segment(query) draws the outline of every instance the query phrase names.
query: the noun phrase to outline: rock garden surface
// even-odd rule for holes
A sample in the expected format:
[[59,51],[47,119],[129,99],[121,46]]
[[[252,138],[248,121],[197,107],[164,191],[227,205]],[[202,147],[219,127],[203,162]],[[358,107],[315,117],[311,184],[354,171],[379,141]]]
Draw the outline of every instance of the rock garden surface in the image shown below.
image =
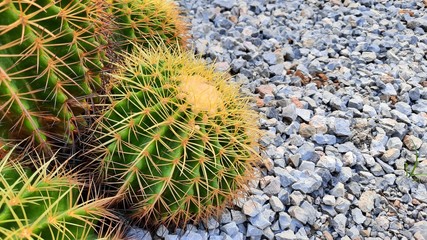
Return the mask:
[[235,77],[231,80],[241,84],[241,93],[253,98],[252,106],[260,115],[260,127],[264,134],[260,141],[260,150],[263,161],[257,180],[252,180],[247,199],[238,199],[217,221],[213,218],[196,226],[188,225],[185,230],[160,228],[152,233],[142,229],[130,229],[129,236],[133,239],[239,240],[244,239],[427,239],[427,28],[427,1],[411,0],[179,0],[180,4],[191,22],[192,39],[190,43],[195,52],[214,64],[219,71],[226,71]]

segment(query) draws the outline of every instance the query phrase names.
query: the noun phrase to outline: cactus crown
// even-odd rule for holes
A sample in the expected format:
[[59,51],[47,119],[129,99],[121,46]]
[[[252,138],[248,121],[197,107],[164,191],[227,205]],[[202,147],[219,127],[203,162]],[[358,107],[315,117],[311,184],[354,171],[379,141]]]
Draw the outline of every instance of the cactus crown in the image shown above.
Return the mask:
[[117,80],[112,89],[110,96],[111,106],[103,113],[97,123],[98,139],[99,145],[95,148],[101,151],[100,158],[103,165],[107,183],[117,188],[117,193],[125,195],[125,202],[130,203],[129,212],[133,218],[141,221],[148,218],[156,224],[179,225],[191,220],[196,222],[208,216],[218,214],[225,205],[239,194],[250,175],[251,165],[257,158],[253,146],[256,135],[256,124],[254,112],[248,109],[246,99],[239,96],[237,88],[227,83],[225,76],[215,72],[202,61],[185,52],[175,51],[161,47],[143,50],[137,47],[133,54],[126,55],[122,64],[116,65],[119,71],[112,77]]

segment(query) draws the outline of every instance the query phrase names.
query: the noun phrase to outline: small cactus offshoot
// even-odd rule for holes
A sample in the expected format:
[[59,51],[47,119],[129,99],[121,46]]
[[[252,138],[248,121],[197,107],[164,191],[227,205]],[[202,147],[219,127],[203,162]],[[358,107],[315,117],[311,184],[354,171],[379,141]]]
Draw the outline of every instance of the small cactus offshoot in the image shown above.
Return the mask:
[[106,176],[105,182],[123,196],[127,211],[134,220],[145,221],[150,225],[164,224],[171,226],[182,225],[189,221],[198,222],[206,217],[219,214],[229,201],[241,193],[253,169],[253,163],[258,158],[254,146],[257,130],[255,114],[248,108],[247,99],[239,96],[237,87],[227,83],[227,78],[189,53],[169,50],[162,47],[143,49],[136,47],[135,53],[125,55],[123,63],[117,66],[118,72],[112,75],[117,81],[109,94],[111,104],[102,114],[97,123],[97,150]]
[[[29,168],[23,166],[21,162],[27,162],[29,159],[11,159],[11,152],[0,160],[0,239],[5,240],[19,240],[17,239],[30,240],[40,239],[47,240],[77,240],[75,239],[87,240],[98,239],[98,235],[104,230],[99,226],[101,219],[105,219],[114,220],[114,216],[105,209],[106,204],[112,199],[102,199],[86,200],[82,184],[76,181],[75,176],[66,174],[59,168],[53,172],[49,173],[48,166],[54,159],[53,158],[34,171]],[[108,230],[111,232],[105,232],[106,236],[112,236],[112,230]]]

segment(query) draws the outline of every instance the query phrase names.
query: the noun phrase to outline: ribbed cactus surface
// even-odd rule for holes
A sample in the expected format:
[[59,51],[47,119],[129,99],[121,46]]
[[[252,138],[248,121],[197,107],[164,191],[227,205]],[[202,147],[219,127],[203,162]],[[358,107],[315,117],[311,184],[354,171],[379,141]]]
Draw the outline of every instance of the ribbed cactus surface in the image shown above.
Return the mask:
[[189,221],[198,221],[213,214],[218,214],[228,201],[236,197],[242,189],[248,177],[255,159],[253,145],[256,134],[256,120],[252,111],[248,109],[247,101],[238,95],[237,87],[227,84],[225,77],[188,53],[182,52],[171,52],[161,47],[153,49],[137,49],[134,54],[126,56],[122,65],[118,65],[119,72],[112,77],[118,80],[110,95],[111,106],[100,117],[97,130],[99,144],[96,148],[102,152],[100,156],[107,183],[117,190],[117,194],[123,194],[131,217],[141,221],[148,219],[147,224],[179,225]]
[[[19,163],[14,163],[9,154],[0,160],[0,239],[5,240],[33,240],[37,239],[50,240],[77,240],[75,239],[87,240],[98,239],[97,225],[103,217],[111,217],[112,215],[105,210],[105,206],[108,199],[100,200],[85,200],[81,184],[77,182],[73,176],[68,176],[64,174],[59,170],[48,174],[47,165],[53,161],[48,161],[42,166],[34,171],[28,168],[24,167]],[[25,161],[29,159],[19,159],[19,162]]]
[[102,53],[99,43],[95,40],[96,18],[89,15],[97,12],[91,1],[65,0],[8,0],[0,2],[0,138],[21,140],[27,139],[44,150],[51,151],[52,142],[59,140],[59,142],[72,142],[72,134],[76,129],[77,121],[75,115],[84,111],[87,106],[82,99],[91,94],[92,90],[100,86],[99,72],[102,67]]
[[187,34],[187,29],[186,24],[180,15],[180,12],[174,2],[169,0],[107,0],[110,4],[108,8],[109,15],[106,17],[112,20],[108,24],[111,29],[115,43],[121,48],[131,52],[133,45],[146,46],[155,43],[163,42],[169,45],[185,45]]

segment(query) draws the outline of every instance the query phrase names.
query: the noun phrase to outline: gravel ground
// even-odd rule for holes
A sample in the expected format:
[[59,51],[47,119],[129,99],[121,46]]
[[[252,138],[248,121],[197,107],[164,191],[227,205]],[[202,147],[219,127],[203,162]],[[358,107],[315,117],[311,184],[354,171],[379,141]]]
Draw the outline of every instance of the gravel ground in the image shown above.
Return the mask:
[[250,0],[180,0],[180,4],[187,12],[192,24],[192,43],[196,53],[202,55],[209,62],[215,62],[218,71],[229,71],[242,86],[241,93],[255,97],[253,104],[261,116],[260,125],[266,135],[260,140],[264,162],[258,180],[252,181],[249,199],[237,201],[235,206],[227,210],[218,221],[210,219],[208,223],[171,231],[161,227],[153,235],[141,229],[132,229],[133,239],[185,239],[189,240],[258,239],[427,239],[427,176],[407,177],[415,162],[419,162],[414,174],[427,174],[427,15],[426,0]]

